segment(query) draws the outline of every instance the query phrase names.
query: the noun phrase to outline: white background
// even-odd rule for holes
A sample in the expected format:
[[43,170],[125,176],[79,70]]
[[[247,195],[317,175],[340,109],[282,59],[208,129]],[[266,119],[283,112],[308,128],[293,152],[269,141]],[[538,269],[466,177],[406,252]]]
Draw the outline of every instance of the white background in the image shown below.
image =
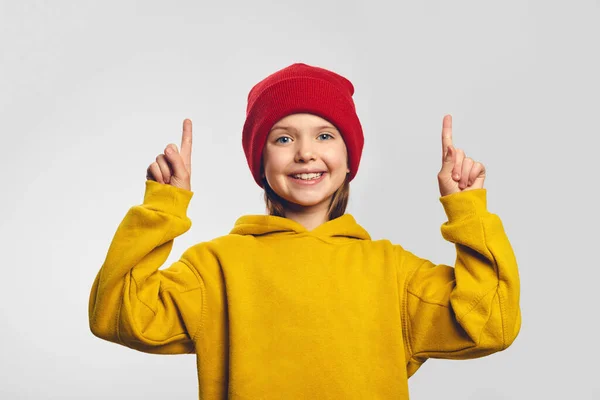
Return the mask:
[[600,385],[597,376],[599,313],[598,288],[598,146],[600,99],[600,6],[598,1],[346,1],[122,1],[0,1],[0,168],[1,177],[0,398],[5,399],[197,399],[196,357],[147,355],[97,338],[89,330],[87,308],[92,281],[102,264],[115,230],[130,206],[142,203],[146,169],[169,142],[180,146],[182,119],[192,118],[194,129],[192,189],[194,194],[188,213],[194,226],[176,241],[167,266],[192,245],[228,233],[239,215],[265,213],[261,190],[252,179],[240,144],[247,94],[253,85],[271,73],[298,61],[330,69],[352,80],[356,90],[354,98],[365,134],[365,145],[359,173],[351,184],[349,211],[374,239],[386,238],[433,262],[454,265],[455,247],[441,237],[440,227],[445,221],[436,177],[441,165],[441,122],[445,112],[454,115],[454,145],[487,167],[488,210],[500,216],[520,264],[522,325],[518,339],[506,351],[471,361],[429,360],[409,381],[412,399],[600,399]]

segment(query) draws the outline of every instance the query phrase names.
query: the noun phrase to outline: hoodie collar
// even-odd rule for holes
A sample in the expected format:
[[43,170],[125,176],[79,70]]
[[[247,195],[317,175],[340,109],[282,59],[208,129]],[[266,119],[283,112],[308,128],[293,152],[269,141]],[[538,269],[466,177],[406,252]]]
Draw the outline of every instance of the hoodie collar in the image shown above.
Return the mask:
[[363,227],[359,225],[351,214],[343,214],[342,216],[325,222],[313,229],[309,230],[299,223],[291,219],[283,217],[268,215],[244,215],[237,219],[230,234],[249,235],[257,236],[260,235],[279,235],[286,236],[302,234],[316,236],[326,240],[336,238],[350,238],[368,240],[372,240],[369,234]]

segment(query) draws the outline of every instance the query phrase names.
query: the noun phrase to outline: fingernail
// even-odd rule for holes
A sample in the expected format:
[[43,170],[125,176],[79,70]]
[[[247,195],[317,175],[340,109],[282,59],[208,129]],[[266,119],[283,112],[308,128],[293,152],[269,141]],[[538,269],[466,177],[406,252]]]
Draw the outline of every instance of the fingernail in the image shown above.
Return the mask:
[[168,147],[167,146],[166,151],[167,154],[171,154],[173,151],[174,150],[170,147]]

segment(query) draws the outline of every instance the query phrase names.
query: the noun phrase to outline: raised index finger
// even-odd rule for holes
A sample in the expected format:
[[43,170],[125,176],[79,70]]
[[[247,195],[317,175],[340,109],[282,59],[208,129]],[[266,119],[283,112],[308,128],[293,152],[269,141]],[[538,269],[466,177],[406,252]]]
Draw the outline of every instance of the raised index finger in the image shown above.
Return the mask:
[[442,136],[442,162],[445,158],[447,153],[448,146],[453,144],[452,141],[452,117],[449,113],[443,117]]
[[192,121],[189,119],[185,119],[183,122],[183,128],[181,146],[180,150],[180,154],[188,171],[191,171],[191,162],[192,140]]

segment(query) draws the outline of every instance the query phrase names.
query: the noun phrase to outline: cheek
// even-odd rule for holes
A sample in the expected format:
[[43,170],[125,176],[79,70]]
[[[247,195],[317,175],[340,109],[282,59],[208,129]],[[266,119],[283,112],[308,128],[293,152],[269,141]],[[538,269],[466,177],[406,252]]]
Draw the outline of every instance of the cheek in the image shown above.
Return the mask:
[[263,158],[263,165],[265,172],[278,171],[284,168],[286,164],[286,160],[285,155],[280,152],[265,152]]
[[347,162],[347,156],[343,149],[342,150],[335,148],[337,149],[332,149],[323,154],[323,159],[329,164],[333,166],[340,167],[345,167]]

